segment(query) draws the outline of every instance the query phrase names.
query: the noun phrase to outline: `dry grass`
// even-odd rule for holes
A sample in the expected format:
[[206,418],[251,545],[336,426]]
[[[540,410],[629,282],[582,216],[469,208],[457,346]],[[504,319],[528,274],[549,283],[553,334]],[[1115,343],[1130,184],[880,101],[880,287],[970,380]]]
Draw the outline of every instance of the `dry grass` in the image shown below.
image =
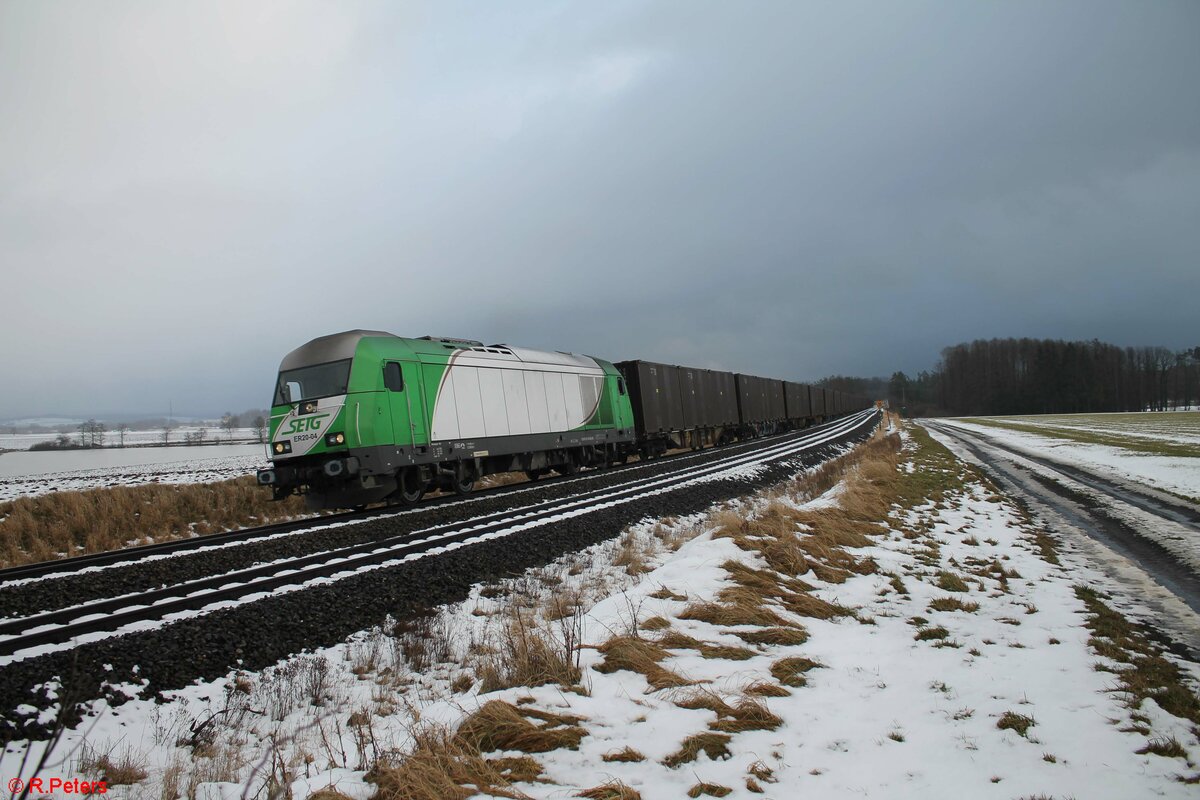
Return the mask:
[[688,797],[693,798],[697,798],[703,796],[724,797],[730,794],[732,790],[728,787],[721,785],[704,782],[700,782],[692,786],[687,793]]
[[649,572],[651,568],[648,563],[648,554],[638,541],[637,537],[631,532],[627,532],[619,539],[619,548],[611,563],[616,567],[623,567],[628,575],[635,576]]
[[482,757],[478,749],[441,730],[428,730],[418,734],[413,750],[396,763],[389,760],[380,761],[364,777],[377,785],[376,800],[463,800],[480,793],[495,797],[523,799],[528,796],[511,788],[511,782],[497,766]]
[[765,681],[758,681],[747,686],[744,690],[744,694],[766,697],[786,697],[792,695],[789,690],[781,686]]
[[602,760],[607,763],[615,762],[624,763],[633,763],[645,761],[645,756],[638,751],[627,746],[621,750],[609,752],[602,756]]
[[1169,737],[1161,737],[1153,739],[1145,746],[1135,752],[1140,755],[1153,754],[1165,757],[1174,757],[1188,759],[1188,754],[1186,750],[1174,736]]
[[969,586],[957,575],[952,572],[943,570],[938,573],[936,585],[945,591],[954,592],[965,592],[969,591]]
[[353,800],[352,797],[336,790],[331,787],[326,787],[315,792],[309,795],[307,800]]
[[669,628],[671,623],[663,617],[659,616],[655,616],[647,619],[642,622],[639,627],[643,630],[654,631]]
[[454,737],[457,742],[480,752],[489,752],[499,750],[516,750],[528,753],[543,753],[562,748],[576,749],[586,731],[577,725],[581,718],[573,716],[551,714],[526,707],[519,708],[503,701],[490,701],[466,719],[459,727]]
[[679,616],[680,619],[699,621],[721,626],[737,626],[742,625],[783,627],[788,625],[787,621],[771,610],[761,605],[748,602],[725,604],[707,602],[690,604]]
[[746,648],[736,646],[720,645],[702,641],[675,631],[669,630],[657,639],[657,643],[668,649],[694,649],[705,659],[746,660],[754,657],[757,653]]
[[972,613],[979,609],[979,604],[975,602],[965,602],[953,597],[941,597],[930,602],[929,611],[961,611]]
[[692,685],[693,682],[673,671],[661,666],[661,662],[669,656],[668,652],[659,644],[631,636],[616,636],[599,646],[598,651],[604,655],[604,661],[593,668],[597,671],[606,674],[622,670],[636,672],[643,675],[653,690],[658,690]]
[[122,486],[55,493],[0,503],[0,567],[51,560],[69,556],[120,549],[130,546],[267,524],[314,514],[305,510],[302,499],[294,496],[276,503],[270,499],[270,493],[258,486],[253,475],[231,480],[201,484]]
[[680,749],[665,758],[662,762],[665,766],[674,769],[684,764],[694,762],[702,752],[712,760],[723,760],[732,756],[727,746],[731,740],[730,735],[719,733],[700,733],[689,737],[681,743]]
[[775,730],[783,724],[783,720],[771,712],[762,701],[748,697],[745,697],[723,714],[718,714],[721,718],[709,727],[714,730],[730,733],[735,733],[750,730]]
[[144,762],[136,760],[132,754],[127,752],[121,757],[114,759],[111,753],[98,754],[86,747],[80,754],[79,768],[81,772],[92,775],[97,775],[110,785],[133,785],[145,779],[148,775]]
[[802,657],[789,657],[774,662],[770,669],[772,676],[785,686],[802,687],[806,685],[805,673],[815,668],[823,667],[823,665],[810,659]]
[[1002,730],[1013,730],[1023,737],[1027,737],[1027,732],[1029,728],[1036,725],[1036,721],[1032,717],[1018,714],[1011,711],[1006,711],[997,722],[996,727]]
[[796,646],[805,643],[809,637],[807,632],[803,627],[770,627],[747,631],[730,631],[748,644],[763,645]]
[[599,786],[584,790],[574,796],[588,798],[592,800],[641,800],[640,793],[618,780],[613,780]]

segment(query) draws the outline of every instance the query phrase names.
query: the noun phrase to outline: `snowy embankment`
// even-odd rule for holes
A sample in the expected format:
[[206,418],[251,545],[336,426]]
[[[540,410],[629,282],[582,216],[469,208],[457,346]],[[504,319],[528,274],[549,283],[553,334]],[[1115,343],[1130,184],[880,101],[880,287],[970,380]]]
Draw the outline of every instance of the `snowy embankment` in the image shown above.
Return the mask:
[[[694,796],[845,797],[1194,797],[1200,711],[1176,670],[1195,680],[1195,666],[1161,654],[1080,585],[1102,590],[1104,577],[1062,557],[1020,511],[923,435],[907,439],[899,459],[883,439],[863,448],[870,455],[828,492],[829,470],[701,517],[644,522],[622,536],[500,585],[477,587],[468,601],[275,667],[177,691],[163,706],[137,701],[98,711],[89,726],[67,733],[58,750],[75,754],[43,774],[75,775],[104,757],[112,772],[142,778],[127,791],[137,796],[262,797],[285,783],[297,799],[329,787],[350,797],[435,798],[504,791],[503,796],[633,798]],[[19,748],[8,748],[0,774],[15,775]]]
[[[1057,437],[1052,429],[1042,433],[1003,428],[1004,417],[993,424],[978,424],[958,419],[940,419],[939,423],[955,426],[992,439],[1001,444],[1095,472],[1101,475],[1168,492],[1182,497],[1200,501],[1200,458],[1183,455],[1162,455],[1116,444],[1086,443]],[[1189,427],[1181,427],[1173,434],[1159,427],[1153,429],[1129,425],[1123,434],[1134,439],[1147,437],[1184,446],[1200,445],[1200,436]],[[1121,431],[1115,422],[1102,427],[1083,427],[1082,423],[1071,426],[1071,430],[1094,431],[1112,442],[1121,442]],[[1019,418],[1022,425],[1031,425],[1032,418]],[[1180,412],[1180,418],[1194,412]],[[1124,418],[1135,415],[1112,415]]]

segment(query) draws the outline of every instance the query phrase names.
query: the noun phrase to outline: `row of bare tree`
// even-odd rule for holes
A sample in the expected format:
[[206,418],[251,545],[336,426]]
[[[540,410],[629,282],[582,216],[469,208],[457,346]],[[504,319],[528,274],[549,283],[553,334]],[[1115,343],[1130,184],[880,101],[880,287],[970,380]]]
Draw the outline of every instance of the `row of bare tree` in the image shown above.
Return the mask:
[[1097,341],[1083,342],[1012,338],[974,341],[945,348],[937,368],[912,378],[898,371],[887,384],[887,395],[894,407],[908,407],[914,414],[991,415],[1169,410],[1200,406],[1200,346],[1177,351],[1161,347],[1122,347]]

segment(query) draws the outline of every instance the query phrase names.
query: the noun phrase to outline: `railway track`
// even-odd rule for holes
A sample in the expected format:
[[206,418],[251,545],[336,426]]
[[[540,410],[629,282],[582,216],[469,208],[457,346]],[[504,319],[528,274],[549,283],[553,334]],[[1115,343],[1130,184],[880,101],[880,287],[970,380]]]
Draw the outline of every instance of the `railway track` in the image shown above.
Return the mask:
[[440,525],[389,538],[282,560],[234,572],[184,582],[149,592],[103,599],[28,617],[0,621],[0,661],[29,648],[68,642],[79,636],[104,631],[114,632],[137,623],[162,620],[174,613],[202,609],[214,603],[236,600],[289,586],[296,588],[312,581],[420,555],[485,536],[509,535],[556,520],[587,513],[590,508],[619,504],[737,468],[817,447],[836,439],[861,422],[861,415],[809,436],[787,440],[701,466],[688,465],[649,480],[633,479],[614,486],[586,491],[562,500],[536,503],[505,512],[470,518],[456,523]]
[[[724,455],[753,450],[772,440],[793,434],[781,435],[729,445],[717,451],[709,450],[672,455],[664,458],[621,465],[605,471],[590,471],[574,476],[542,478],[533,482],[477,490],[466,497],[451,495],[429,498],[412,507],[389,506],[359,511],[349,511],[183,539],[179,539],[120,549],[10,567],[0,569],[0,586],[13,585],[39,578],[69,577],[91,569],[125,565],[154,558],[180,555],[259,541],[282,535],[376,519],[384,519],[452,506],[467,509],[472,504],[502,496],[508,496],[571,484],[583,484],[616,472],[630,473],[667,464],[688,462],[718,453]],[[815,433],[845,421],[841,420],[804,430],[800,435]]]
[[[793,474],[798,466],[818,463],[837,447],[863,438],[877,425],[877,415],[866,412],[824,426],[721,451],[712,460],[682,458],[657,471],[622,470],[608,475],[618,479],[609,485],[591,486],[575,477],[564,496],[527,502],[499,511],[472,515],[398,534],[185,581],[134,594],[121,594],[0,621],[0,711],[20,705],[47,677],[74,669],[83,698],[100,686],[81,664],[97,664],[114,677],[129,669],[156,690],[219,674],[239,664],[246,668],[264,666],[304,647],[330,643],[410,607],[438,604],[462,595],[472,583],[517,571],[618,534],[622,527],[647,516],[688,512]],[[88,572],[93,578],[115,575],[139,561]]]

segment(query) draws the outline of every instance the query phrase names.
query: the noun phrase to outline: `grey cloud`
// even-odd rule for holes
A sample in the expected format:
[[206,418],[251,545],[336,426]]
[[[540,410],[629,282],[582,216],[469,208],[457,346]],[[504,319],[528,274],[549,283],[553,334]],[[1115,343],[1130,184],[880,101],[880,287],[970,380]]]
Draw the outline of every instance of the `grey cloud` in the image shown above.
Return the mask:
[[623,358],[636,356],[811,379],[830,373],[879,374],[929,367],[943,345],[980,336],[1033,335],[1194,346],[1194,298],[1200,296],[1200,114],[1191,84],[1200,71],[1195,4],[756,4],[408,5],[363,3],[279,5],[7,4],[0,14],[0,241],[6,300],[1,416],[188,405],[199,414],[264,402],[280,356],[306,339],[350,326],[467,336]]

